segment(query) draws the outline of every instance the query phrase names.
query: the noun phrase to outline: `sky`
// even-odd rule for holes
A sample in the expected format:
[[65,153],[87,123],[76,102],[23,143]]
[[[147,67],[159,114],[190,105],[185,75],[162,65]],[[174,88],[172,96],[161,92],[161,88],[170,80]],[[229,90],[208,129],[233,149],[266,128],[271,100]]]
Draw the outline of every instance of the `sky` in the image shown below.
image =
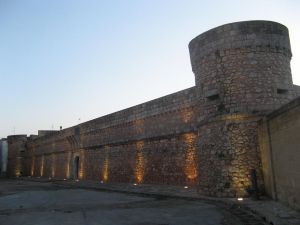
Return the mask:
[[0,115],[0,138],[15,134],[37,134],[37,130],[49,130],[69,127],[116,111],[194,86],[194,76],[191,69],[188,47],[189,40],[210,29],[227,23],[248,20],[270,20],[280,22],[289,28],[293,55],[291,63],[294,83],[300,85],[300,41],[300,0],[253,0],[249,1],[233,0],[212,0],[208,1],[190,0],[125,0],[106,1],[78,0],[0,0],[0,96],[1,100]]

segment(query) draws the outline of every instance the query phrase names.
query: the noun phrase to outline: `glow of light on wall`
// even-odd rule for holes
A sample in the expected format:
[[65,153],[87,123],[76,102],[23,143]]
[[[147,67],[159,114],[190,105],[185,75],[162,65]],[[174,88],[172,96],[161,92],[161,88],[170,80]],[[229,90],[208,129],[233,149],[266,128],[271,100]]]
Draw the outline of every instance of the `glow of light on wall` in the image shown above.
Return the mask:
[[70,170],[71,156],[71,152],[68,152],[67,160],[66,169],[66,175],[67,179],[69,179],[71,174],[70,175]]
[[137,183],[142,183],[144,178],[145,165],[145,161],[143,153],[144,143],[144,141],[140,141],[136,143],[136,150],[135,167],[135,178]]
[[16,161],[15,172],[15,176],[18,177],[22,175],[21,173],[22,169],[22,157],[16,157]]
[[191,122],[194,116],[194,112],[191,110],[184,110],[182,114],[181,112],[181,117],[183,122],[186,123],[187,123]]
[[198,166],[197,161],[198,161],[197,157],[196,146],[195,148],[197,134],[189,133],[188,134],[184,134],[185,154],[185,172],[187,179],[187,180],[189,183],[193,183],[197,181],[196,180],[198,176]]
[[135,129],[138,135],[140,135],[144,134],[145,129],[144,124],[144,120],[142,119],[138,120],[136,120],[135,123]]
[[243,120],[248,117],[250,116],[246,114],[229,114],[227,115],[222,115],[221,119],[224,120],[228,121],[229,120],[235,121],[239,121]]
[[41,163],[40,166],[41,164],[40,169],[40,176],[43,177],[44,173],[44,155],[42,155],[41,159]]
[[85,174],[84,172],[85,172],[84,164],[85,158],[85,154],[84,150],[81,150],[80,153],[80,157],[79,164],[80,162],[79,168],[80,166],[79,171],[79,179],[83,179]]
[[[242,165],[241,167],[241,162],[247,162],[250,160],[247,158],[248,154],[242,154],[244,153],[253,151],[249,145],[244,143],[253,143],[251,142],[253,141],[248,139],[253,135],[247,135],[246,132],[248,132],[247,128],[244,129],[244,130],[239,127],[232,127],[228,132],[229,139],[230,143],[231,151],[235,153],[237,152],[240,154],[235,154],[235,156],[233,160],[231,160],[231,165],[229,168],[229,172],[231,173],[232,177],[232,186],[235,191],[236,191],[236,195],[240,197],[248,194],[247,193],[245,189],[245,188],[251,185],[251,181],[250,176],[248,176],[249,172],[248,169],[247,164]],[[257,159],[258,163],[259,159]]]
[[51,164],[51,176],[54,177],[55,177],[56,169],[56,155],[54,154],[52,154],[52,155],[51,159],[52,157]]
[[102,172],[103,181],[106,182],[108,181],[109,177],[109,147],[107,146],[105,146],[105,150],[104,155],[105,153],[103,165]]
[[31,176],[34,176],[35,164],[35,156],[32,157],[31,168]]

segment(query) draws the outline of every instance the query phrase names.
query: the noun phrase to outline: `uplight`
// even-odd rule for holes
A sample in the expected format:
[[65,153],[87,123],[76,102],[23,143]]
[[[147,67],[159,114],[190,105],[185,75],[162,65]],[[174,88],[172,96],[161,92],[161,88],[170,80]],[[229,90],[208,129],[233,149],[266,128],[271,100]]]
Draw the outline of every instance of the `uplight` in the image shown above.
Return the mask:
[[243,198],[239,197],[241,198],[237,198],[238,201],[243,201]]

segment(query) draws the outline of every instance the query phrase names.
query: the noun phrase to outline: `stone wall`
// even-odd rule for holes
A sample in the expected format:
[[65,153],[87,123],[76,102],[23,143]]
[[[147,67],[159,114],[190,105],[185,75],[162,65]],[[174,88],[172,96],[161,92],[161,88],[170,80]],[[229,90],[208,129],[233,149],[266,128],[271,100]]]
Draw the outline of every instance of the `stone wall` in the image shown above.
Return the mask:
[[267,195],[286,203],[299,210],[300,208],[300,163],[299,165],[300,157],[300,141],[299,137],[300,123],[300,97],[298,98],[267,116],[260,124],[260,140],[261,156],[263,163],[263,170]]
[[297,96],[293,85],[290,67],[291,51],[289,39],[288,29],[284,26],[278,23],[267,21],[250,21],[223,25],[208,31],[200,35],[192,40],[189,45],[192,68],[195,74],[196,86],[202,97],[201,102],[204,106],[204,116],[210,117],[219,111],[223,111],[223,113],[231,113],[240,112],[252,114],[269,112],[288,102]]
[[25,164],[24,158],[26,155],[26,149],[27,135],[12,135],[7,137],[8,147],[8,155],[7,172],[9,176],[14,176],[18,177],[24,175],[26,175],[24,168],[26,163]]
[[300,86],[296,85],[294,85],[295,92],[297,96],[300,96]]
[[193,39],[189,45],[192,68],[195,75],[196,87],[198,94],[198,105],[201,110],[199,131],[199,152],[200,166],[199,189],[205,194],[225,196],[244,196],[252,185],[250,173],[255,170],[257,174],[257,182],[261,192],[263,188],[263,180],[261,162],[258,145],[258,121],[266,114],[286,103],[297,96],[292,80],[290,68],[291,51],[289,40],[288,29],[283,25],[268,21],[249,21],[245,22],[227,24],[210,30]]
[[95,179],[107,182],[155,183],[172,184],[196,184],[197,178],[196,169],[189,169],[196,166],[196,154],[195,150],[196,138],[196,114],[198,110],[196,104],[197,97],[194,88],[190,88],[119,112],[66,129],[60,132],[36,138],[28,138],[27,147],[27,165],[32,165],[27,168],[26,175],[65,179],[74,178],[74,160],[77,155],[80,159],[78,179]]
[[252,186],[251,179],[251,170],[254,169],[257,171],[257,179],[260,190],[263,188],[263,180],[261,170],[261,163],[259,155],[257,128],[257,117],[239,114],[231,115],[221,116],[214,120],[200,127],[198,134],[199,138],[198,142],[199,150],[199,182],[198,187],[201,194],[224,197],[227,196],[237,196],[241,197],[247,195],[247,189]]
[[256,170],[259,189],[263,189],[262,165],[259,151],[258,122],[263,116],[294,98],[298,92],[293,84],[290,69],[291,52],[287,28],[280,24],[268,21],[249,21],[223,25],[206,32],[192,40],[189,45],[192,66],[197,86],[114,113],[51,134],[30,137],[24,142],[23,137],[16,138],[9,143],[11,151],[10,175],[14,176],[18,175],[14,158],[21,154],[16,149],[23,149],[26,141],[26,153],[22,159],[22,174],[26,175],[59,179],[90,179],[107,182],[145,183],[183,185],[196,185],[199,192],[206,195],[221,196],[245,196],[251,184],[250,172]]

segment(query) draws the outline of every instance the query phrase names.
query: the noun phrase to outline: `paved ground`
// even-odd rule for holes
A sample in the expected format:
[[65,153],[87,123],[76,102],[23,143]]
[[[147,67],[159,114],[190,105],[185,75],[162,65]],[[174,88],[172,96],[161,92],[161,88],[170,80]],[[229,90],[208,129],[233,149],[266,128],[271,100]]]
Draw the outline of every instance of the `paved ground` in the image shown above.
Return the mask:
[[234,208],[227,208],[221,205],[199,200],[195,201],[182,199],[170,198],[159,196],[143,196],[134,194],[110,192],[84,189],[63,187],[51,182],[33,182],[21,180],[2,180],[0,182],[0,225],[54,225],[66,224],[75,225],[79,224],[88,225],[95,225],[97,224],[106,225],[191,225],[195,224],[202,225],[228,225],[263,224],[253,220],[246,221],[243,213],[236,214]]
[[[300,211],[294,210],[279,202],[270,199],[266,197],[261,197],[259,201],[249,198],[239,201],[235,198],[213,198],[199,195],[195,187],[190,187],[186,188],[182,186],[160,185],[142,184],[138,185],[121,183],[102,183],[98,181],[83,181],[75,182],[71,180],[57,180],[52,182],[61,187],[78,187],[87,189],[107,191],[122,193],[132,193],[139,194],[143,196],[158,196],[179,199],[200,201],[204,201],[211,204],[217,205],[221,208],[230,211],[231,215],[238,217],[242,224],[253,224],[255,225],[264,223],[274,225],[300,225]],[[49,182],[49,179],[27,178],[21,178],[23,179],[32,181],[33,180],[40,182]],[[235,224],[232,221],[231,224]]]

